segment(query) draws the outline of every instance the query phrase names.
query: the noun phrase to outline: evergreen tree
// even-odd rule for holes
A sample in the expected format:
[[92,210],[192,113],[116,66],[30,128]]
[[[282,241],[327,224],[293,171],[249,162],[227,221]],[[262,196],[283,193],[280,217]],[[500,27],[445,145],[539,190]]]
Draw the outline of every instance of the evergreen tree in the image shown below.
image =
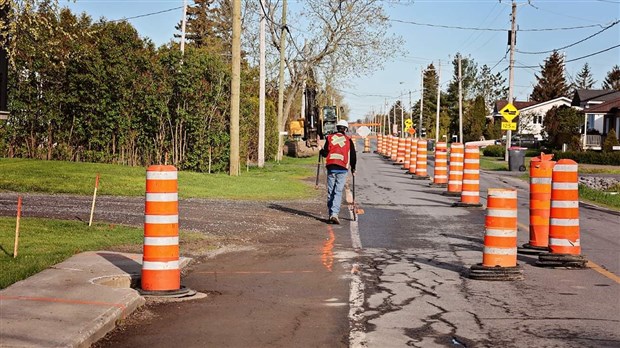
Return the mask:
[[472,106],[464,116],[463,125],[463,129],[464,133],[463,137],[465,142],[470,141],[478,141],[483,135],[485,128],[487,111],[484,98],[483,96],[479,96],[475,98]]
[[[459,130],[459,100],[458,61],[458,55],[452,62],[454,67],[452,80],[449,84],[445,99],[446,108],[450,119],[448,134],[458,134]],[[467,112],[474,97],[474,86],[476,81],[477,71],[477,66],[473,60],[469,58],[461,58],[461,69],[463,108],[463,115]]]
[[487,113],[492,112],[495,101],[503,99],[507,99],[508,91],[508,87],[506,84],[506,79],[499,73],[493,74],[487,65],[483,65],[479,73],[476,78],[476,82],[474,86],[474,93],[477,95],[481,95],[484,99],[487,110]]
[[603,151],[608,152],[614,151],[613,148],[614,146],[618,146],[619,142],[616,133],[614,129],[611,129],[608,133],[603,144]]
[[535,74],[538,82],[534,88],[530,98],[532,101],[542,102],[569,95],[569,91],[570,87],[567,83],[564,73],[564,59],[562,55],[556,51],[555,51],[545,60],[544,65],[541,65],[541,75]]
[[435,137],[431,135],[431,130],[434,134],[436,114],[437,96],[438,76],[434,65],[431,62],[424,71],[423,90],[424,95],[423,110],[423,123],[422,127],[426,129],[426,134],[428,138]]
[[553,147],[558,149],[561,148],[563,144],[568,144],[570,150],[579,150],[581,146],[580,137],[580,131],[583,124],[583,118],[577,110],[569,106],[562,106],[558,107],[554,107],[546,113],[543,123],[543,128],[549,144]]
[[580,89],[591,89],[595,83],[588,63],[586,62],[579,73],[576,78],[575,84],[575,88]]
[[[189,44],[200,48],[204,48],[212,52],[230,52],[232,40],[232,31],[231,2],[226,0],[195,0],[193,6],[189,4],[187,8],[186,29],[186,40]],[[180,31],[182,24],[180,22],[175,28]],[[181,34],[175,34],[175,37],[180,38]]]
[[612,89],[620,91],[620,66],[616,65],[612,68],[612,70],[608,72],[607,76],[604,81],[602,85],[603,90],[604,89]]

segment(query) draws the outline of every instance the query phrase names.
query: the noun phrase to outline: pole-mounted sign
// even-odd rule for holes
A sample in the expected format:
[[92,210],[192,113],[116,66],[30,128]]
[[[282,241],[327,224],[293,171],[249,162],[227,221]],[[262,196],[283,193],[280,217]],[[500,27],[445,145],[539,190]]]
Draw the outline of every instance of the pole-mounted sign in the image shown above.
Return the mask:
[[499,112],[502,116],[507,122],[502,122],[501,125],[501,130],[515,130],[517,129],[516,124],[515,122],[511,122],[519,115],[519,111],[513,104],[509,103],[504,107]]

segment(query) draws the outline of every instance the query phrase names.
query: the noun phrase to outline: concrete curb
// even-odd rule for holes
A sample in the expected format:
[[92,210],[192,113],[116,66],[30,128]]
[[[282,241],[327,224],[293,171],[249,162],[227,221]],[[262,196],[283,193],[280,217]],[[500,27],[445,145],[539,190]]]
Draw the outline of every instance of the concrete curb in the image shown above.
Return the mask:
[[[135,290],[128,286],[140,276],[142,255],[104,251],[80,253],[58,264],[0,291],[0,347],[88,347],[103,337],[115,327],[117,321],[125,318],[139,307],[145,303],[145,299]],[[192,259],[180,258],[181,268],[188,266]]]

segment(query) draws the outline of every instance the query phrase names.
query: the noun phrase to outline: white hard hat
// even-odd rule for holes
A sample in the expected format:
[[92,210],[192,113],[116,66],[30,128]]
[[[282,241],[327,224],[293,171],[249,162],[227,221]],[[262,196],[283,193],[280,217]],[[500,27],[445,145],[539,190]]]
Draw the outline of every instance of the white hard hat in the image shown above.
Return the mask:
[[345,120],[341,120],[337,122],[336,127],[343,127],[348,128],[349,126],[347,121]]

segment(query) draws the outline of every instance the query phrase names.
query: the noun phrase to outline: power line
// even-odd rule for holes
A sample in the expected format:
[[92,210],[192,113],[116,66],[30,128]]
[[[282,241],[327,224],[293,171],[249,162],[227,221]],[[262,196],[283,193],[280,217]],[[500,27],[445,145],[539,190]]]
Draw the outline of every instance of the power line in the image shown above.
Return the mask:
[[[412,21],[408,21],[396,19],[389,19],[389,21],[401,23],[421,26],[434,27],[448,29],[468,30],[481,31],[495,31],[502,32],[508,30],[503,28],[489,28],[473,27],[455,26],[438,24],[424,23]],[[593,24],[591,25],[576,26],[570,27],[548,28],[519,29],[518,31],[527,32],[548,31],[572,30],[589,28],[596,27],[603,27],[603,24]]]
[[550,50],[545,51],[531,52],[516,50],[518,53],[527,54],[544,54],[565,49],[571,47],[588,40],[602,33],[612,27],[620,23],[620,20],[616,20],[616,21],[599,31],[585,38],[571,44],[558,48]]
[[183,8],[183,6],[179,6],[181,7],[177,7],[164,10],[145,14],[135,16],[131,17],[121,18],[123,19],[111,20],[107,22],[118,22],[123,21],[140,18],[159,14],[173,11],[178,10]]
[[[583,59],[600,54],[611,50],[620,47],[620,44],[613,46],[596,52],[583,56],[565,61],[564,63],[572,62],[575,61]],[[539,68],[539,66],[516,66],[516,68]]]

